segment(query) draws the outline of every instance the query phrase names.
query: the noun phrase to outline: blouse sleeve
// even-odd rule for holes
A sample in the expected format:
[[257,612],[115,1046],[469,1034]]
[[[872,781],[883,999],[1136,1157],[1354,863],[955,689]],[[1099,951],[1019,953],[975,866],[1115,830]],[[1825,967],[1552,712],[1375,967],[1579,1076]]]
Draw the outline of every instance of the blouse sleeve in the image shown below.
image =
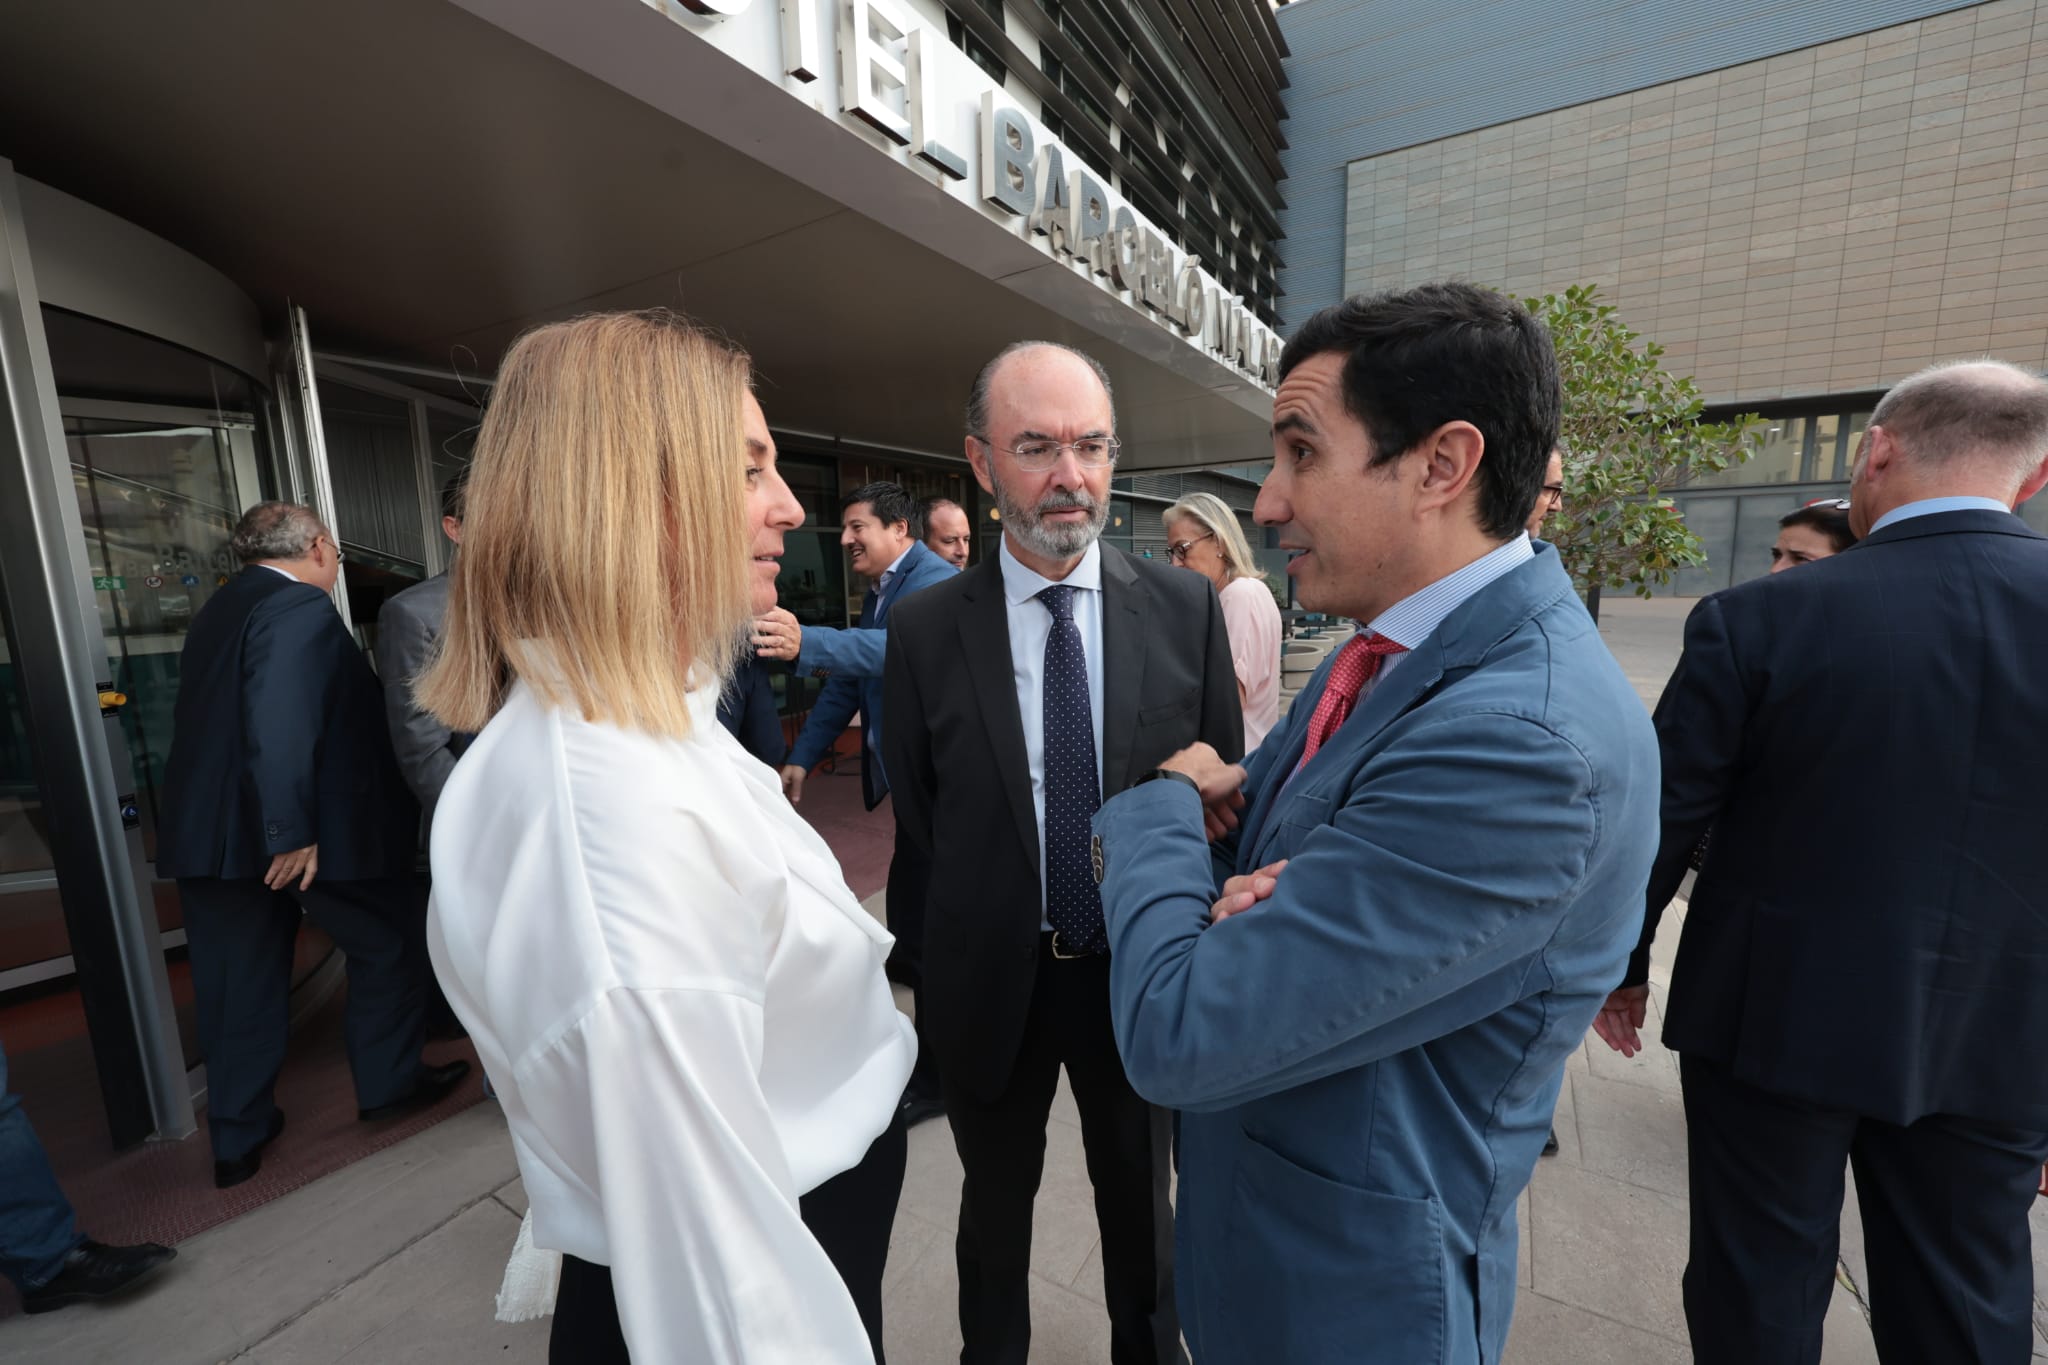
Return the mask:
[[572,1130],[554,1134],[558,1153],[592,1184],[603,1215],[620,1322],[633,1359],[650,1361],[744,1361],[766,1365],[854,1365],[872,1360],[864,1330],[843,1281],[800,1219],[798,1198],[757,1079],[765,1018],[757,999],[700,987],[661,990],[620,988],[605,993],[560,1041],[521,1068],[520,1087],[531,1112],[553,1115]]
[[1247,588],[1267,597],[1270,606],[1270,595],[1263,585],[1251,580],[1239,579],[1228,585],[1220,595],[1236,678],[1248,690],[1252,689],[1261,676],[1275,672],[1278,665],[1278,633],[1266,631],[1261,605]]

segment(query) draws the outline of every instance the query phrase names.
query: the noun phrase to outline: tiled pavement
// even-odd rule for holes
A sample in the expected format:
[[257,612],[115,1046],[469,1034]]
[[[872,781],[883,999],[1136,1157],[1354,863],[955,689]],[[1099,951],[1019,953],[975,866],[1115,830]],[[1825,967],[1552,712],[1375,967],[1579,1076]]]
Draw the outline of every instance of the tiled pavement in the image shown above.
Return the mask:
[[[546,1323],[509,1326],[492,1321],[492,1299],[524,1202],[501,1117],[488,1103],[185,1244],[173,1272],[126,1302],[0,1323],[0,1356],[17,1365],[239,1360],[294,1365],[465,1365],[470,1362],[536,1365],[546,1359]],[[1626,1061],[1594,1040],[1571,1059],[1556,1119],[1562,1153],[1543,1162],[1522,1202],[1521,1290],[1507,1357],[1512,1365],[1652,1365],[1688,1361],[1679,1291],[1686,1227],[1684,1130],[1674,1060],[1657,1045]],[[1050,1128],[1033,1252],[1034,1363],[1092,1365],[1108,1361],[1099,1251],[1074,1110],[1063,1087]],[[943,1122],[914,1130],[886,1285],[887,1345],[893,1365],[937,1365],[957,1358],[952,1250],[960,1170]],[[1609,603],[1602,626],[1638,688],[1652,697],[1674,658],[1683,603]],[[1844,1219],[1844,1274],[1829,1316],[1825,1362],[1842,1365],[1876,1359],[1855,1285],[1864,1283],[1859,1228],[1852,1206]],[[1658,975],[1667,972],[1678,914],[1659,949]]]

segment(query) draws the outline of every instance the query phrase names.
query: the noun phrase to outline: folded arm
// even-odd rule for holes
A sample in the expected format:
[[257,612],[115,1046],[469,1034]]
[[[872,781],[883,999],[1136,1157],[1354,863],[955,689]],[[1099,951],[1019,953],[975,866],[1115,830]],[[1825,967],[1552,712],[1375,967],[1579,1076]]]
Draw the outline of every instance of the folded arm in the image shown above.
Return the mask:
[[1589,768],[1576,747],[1521,716],[1488,714],[1447,719],[1416,729],[1374,759],[1343,805],[1296,844],[1269,900],[1211,926],[1217,889],[1196,794],[1179,783],[1152,783],[1117,798],[1097,817],[1107,864],[1102,890],[1112,949],[1112,1009],[1119,1047],[1135,1089],[1157,1104],[1193,1110],[1227,1107],[1378,1060],[1456,1031],[1520,998],[1531,958],[1547,947],[1585,870],[1596,823]]

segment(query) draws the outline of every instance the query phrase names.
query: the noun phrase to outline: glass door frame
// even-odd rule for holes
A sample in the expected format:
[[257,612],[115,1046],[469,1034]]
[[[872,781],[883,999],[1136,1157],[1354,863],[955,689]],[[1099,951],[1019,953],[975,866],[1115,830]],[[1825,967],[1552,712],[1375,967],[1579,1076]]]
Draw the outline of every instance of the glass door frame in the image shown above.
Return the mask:
[[57,394],[12,163],[0,157],[0,448],[0,586],[19,651],[22,698],[36,739],[35,760],[39,795],[49,816],[51,850],[110,1135],[118,1148],[149,1138],[181,1139],[198,1128],[138,831],[123,817],[133,770],[125,741],[101,691],[106,655]]

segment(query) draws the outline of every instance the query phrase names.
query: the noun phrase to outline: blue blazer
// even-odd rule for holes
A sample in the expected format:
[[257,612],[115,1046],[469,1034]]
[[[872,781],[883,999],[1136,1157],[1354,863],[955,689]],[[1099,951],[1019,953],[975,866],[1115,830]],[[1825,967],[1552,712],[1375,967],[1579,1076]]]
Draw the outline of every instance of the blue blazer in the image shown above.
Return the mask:
[[869,810],[877,806],[889,790],[881,759],[882,683],[887,621],[892,605],[905,596],[957,575],[959,570],[919,542],[913,542],[885,595],[870,587],[856,629],[805,627],[797,669],[828,678],[786,761],[809,771],[821,761],[858,711],[863,722],[863,795]]
[[249,879],[262,876],[274,855],[318,843],[321,880],[354,880],[411,875],[419,842],[419,808],[394,758],[381,685],[326,593],[259,566],[249,566],[208,599],[194,620],[182,651],[173,736],[159,810],[156,873],[167,878]]
[[[1201,1365],[1280,1361],[1293,1365],[1467,1365],[1498,1360],[1507,1335],[1516,1281],[1516,1203],[1543,1146],[1566,1061],[1622,972],[1642,919],[1642,893],[1656,839],[1657,748],[1646,711],[1599,637],[1550,546],[1461,605],[1390,673],[1290,783],[1329,663],[1249,761],[1248,807],[1238,836],[1211,851],[1196,795],[1182,783],[1152,782],[1115,798],[1097,816],[1115,1031],[1132,1085],[1149,1100],[1181,1110],[1177,1234],[1179,1305],[1187,1339]],[[1223,875],[1290,859],[1270,900],[1211,928],[1208,917]]]

